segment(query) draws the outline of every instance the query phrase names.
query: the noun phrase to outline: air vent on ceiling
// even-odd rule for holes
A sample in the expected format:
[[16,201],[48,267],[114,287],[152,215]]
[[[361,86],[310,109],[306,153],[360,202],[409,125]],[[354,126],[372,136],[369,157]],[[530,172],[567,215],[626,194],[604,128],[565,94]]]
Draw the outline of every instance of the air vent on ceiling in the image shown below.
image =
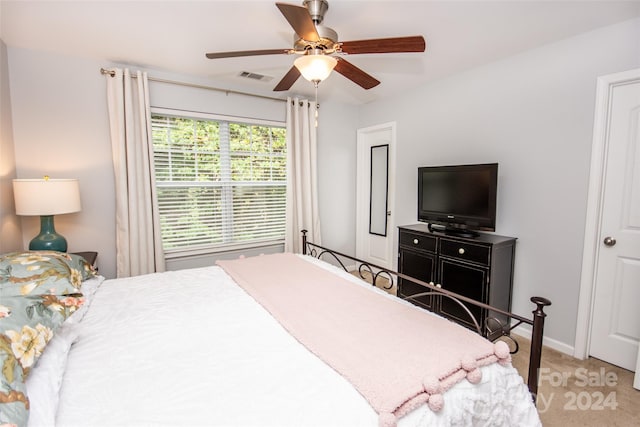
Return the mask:
[[260,81],[267,82],[272,81],[273,77],[251,72],[245,71],[243,71],[239,73],[239,77],[241,77],[255,80]]

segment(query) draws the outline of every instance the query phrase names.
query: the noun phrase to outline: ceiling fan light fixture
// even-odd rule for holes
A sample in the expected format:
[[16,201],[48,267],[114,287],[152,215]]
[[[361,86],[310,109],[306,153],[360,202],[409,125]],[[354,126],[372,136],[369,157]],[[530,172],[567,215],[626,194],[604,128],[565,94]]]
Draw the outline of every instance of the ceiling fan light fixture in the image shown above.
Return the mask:
[[300,72],[305,79],[311,82],[318,83],[324,80],[329,76],[336,65],[337,61],[334,57],[322,54],[308,54],[298,58],[294,61],[294,65]]

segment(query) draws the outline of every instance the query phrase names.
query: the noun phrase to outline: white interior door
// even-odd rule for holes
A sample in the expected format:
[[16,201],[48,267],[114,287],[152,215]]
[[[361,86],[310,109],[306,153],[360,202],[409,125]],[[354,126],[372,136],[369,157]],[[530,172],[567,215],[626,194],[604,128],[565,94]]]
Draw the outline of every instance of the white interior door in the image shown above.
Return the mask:
[[640,299],[640,74],[636,78],[610,85],[606,123],[604,134],[606,147],[602,186],[601,211],[596,263],[589,354],[595,357],[636,372],[634,387],[640,387],[638,346],[640,341],[640,311],[637,306]]
[[394,199],[393,194],[395,171],[395,122],[361,129],[357,133],[357,165],[356,244],[356,257],[385,268],[393,269],[393,244],[395,236],[393,218],[393,211]]

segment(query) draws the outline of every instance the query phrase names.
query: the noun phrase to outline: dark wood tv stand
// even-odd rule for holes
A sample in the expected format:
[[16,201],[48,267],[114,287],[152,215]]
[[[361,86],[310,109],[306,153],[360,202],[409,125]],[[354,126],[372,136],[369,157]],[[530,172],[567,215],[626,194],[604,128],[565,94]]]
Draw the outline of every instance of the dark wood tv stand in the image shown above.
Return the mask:
[[[399,227],[398,272],[414,277],[425,282],[433,282],[442,288],[509,312],[511,307],[513,276],[513,268],[516,238],[480,232],[477,237],[464,237],[449,235],[444,232],[430,231],[426,223]],[[465,311],[454,301],[442,296],[429,295],[418,298],[412,302],[468,327],[475,329],[473,322]],[[479,307],[469,305],[468,308],[481,327],[484,336],[493,339],[500,335],[496,324],[491,321],[487,324],[487,318],[494,317],[507,324],[507,319]],[[408,297],[428,290],[421,286],[399,278],[398,285],[398,296]]]

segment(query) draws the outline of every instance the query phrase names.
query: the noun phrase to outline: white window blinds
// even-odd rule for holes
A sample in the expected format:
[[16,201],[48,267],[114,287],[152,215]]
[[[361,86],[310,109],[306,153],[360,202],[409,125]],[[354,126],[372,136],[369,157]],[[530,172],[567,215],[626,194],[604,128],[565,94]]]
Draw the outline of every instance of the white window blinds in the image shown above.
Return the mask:
[[154,149],[154,160],[163,246],[166,251],[283,240],[285,227],[286,163],[285,127],[280,126],[202,118],[198,118],[152,113],[152,129]]

